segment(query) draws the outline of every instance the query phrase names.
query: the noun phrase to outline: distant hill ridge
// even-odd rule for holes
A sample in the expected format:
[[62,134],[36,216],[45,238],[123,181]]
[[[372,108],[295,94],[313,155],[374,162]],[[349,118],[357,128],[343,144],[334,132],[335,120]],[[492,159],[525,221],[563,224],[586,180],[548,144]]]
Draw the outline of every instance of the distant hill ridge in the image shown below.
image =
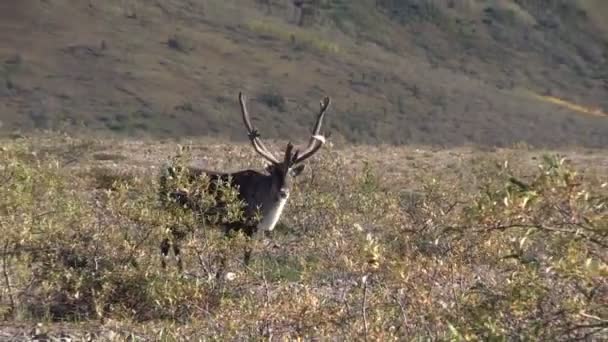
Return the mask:
[[152,1],[130,0],[26,0],[0,3],[0,130],[7,132],[41,129],[80,129],[124,135],[183,136],[220,136],[238,140],[246,139],[236,103],[239,90],[249,95],[252,115],[262,134],[267,138],[306,137],[322,95],[330,95],[334,101],[324,128],[334,141],[352,143],[431,144],[445,146],[468,144],[503,146],[523,142],[536,146],[558,147],[563,146],[608,147],[608,2],[601,0],[458,1],[408,0],[312,0],[300,12],[287,0],[211,0],[199,1],[177,0]]

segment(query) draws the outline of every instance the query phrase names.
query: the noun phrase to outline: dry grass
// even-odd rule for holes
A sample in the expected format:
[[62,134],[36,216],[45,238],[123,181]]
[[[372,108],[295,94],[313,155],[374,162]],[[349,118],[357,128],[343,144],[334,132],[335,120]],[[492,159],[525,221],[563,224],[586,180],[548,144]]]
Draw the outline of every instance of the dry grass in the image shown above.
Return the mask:
[[546,102],[550,103],[584,114],[597,116],[604,117],[608,116],[608,113],[605,112],[598,108],[590,108],[573,103],[569,101],[552,96],[540,95],[536,94],[532,94],[533,97]]
[[287,43],[302,46],[299,48],[306,48],[305,44],[322,53],[331,53],[336,54],[340,52],[340,46],[334,42],[328,40],[313,32],[299,28],[277,23],[269,20],[263,21],[257,20],[246,23],[246,27],[252,31],[264,35],[269,35],[275,38],[280,39]]
[[[586,335],[592,339],[606,338],[608,255],[608,181],[605,174],[608,158],[605,150],[537,150],[523,146],[485,151],[477,148],[433,149],[427,147],[329,146],[310,161],[308,170],[298,181],[285,215],[269,239],[253,240],[254,258],[250,268],[240,263],[244,238],[224,239],[216,228],[201,229],[189,214],[163,211],[157,204],[159,166],[177,151],[176,142],[85,138],[50,133],[0,142],[0,176],[3,180],[0,201],[0,232],[2,244],[0,310],[4,318],[0,338],[23,336],[39,322],[39,331],[57,335],[61,330],[78,337],[90,332],[103,339],[121,340],[130,335],[147,339],[182,340],[186,338],[253,339],[353,339],[384,340],[421,339],[460,340],[517,339],[568,340]],[[180,142],[191,147],[192,163],[223,169],[264,166],[247,144],[230,144],[199,140]],[[192,227],[184,248],[185,273],[161,269],[158,245],[169,226],[178,223]],[[220,254],[228,257],[234,278],[219,283],[214,277]]]

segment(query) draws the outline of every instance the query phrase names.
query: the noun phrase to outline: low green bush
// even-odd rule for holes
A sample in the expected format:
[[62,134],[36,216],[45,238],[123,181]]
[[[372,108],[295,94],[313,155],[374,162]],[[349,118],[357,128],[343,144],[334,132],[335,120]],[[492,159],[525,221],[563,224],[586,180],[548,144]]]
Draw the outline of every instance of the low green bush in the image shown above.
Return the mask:
[[[440,173],[417,172],[414,188],[404,186],[412,183],[406,174],[387,176],[371,163],[355,169],[345,154],[328,147],[320,157],[310,160],[308,172],[298,179],[280,226],[266,239],[248,241],[242,235],[229,239],[211,224],[203,224],[188,210],[170,210],[159,205],[159,172],[108,172],[96,167],[75,172],[51,155],[39,156],[33,147],[21,142],[6,143],[0,153],[0,231],[1,264],[0,313],[5,321],[94,321],[107,318],[132,324],[152,337],[171,340],[195,336],[216,336],[221,339],[330,338],[381,340],[547,340],[602,339],[608,328],[608,178],[572,168],[565,158],[549,154],[533,169],[508,156],[493,157],[481,153],[457,170],[451,167]],[[188,228],[184,238],[184,271],[161,267],[159,243],[176,223]],[[255,256],[248,267],[239,262],[245,244],[253,244]],[[230,261],[225,279],[214,278],[222,257]]]

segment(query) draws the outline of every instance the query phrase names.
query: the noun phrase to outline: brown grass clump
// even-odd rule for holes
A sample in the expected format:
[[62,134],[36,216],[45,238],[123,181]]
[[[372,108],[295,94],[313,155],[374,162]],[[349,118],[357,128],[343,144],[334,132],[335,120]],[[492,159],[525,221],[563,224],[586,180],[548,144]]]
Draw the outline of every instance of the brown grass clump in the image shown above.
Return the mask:
[[[1,266],[0,313],[8,328],[40,322],[56,327],[60,320],[71,331],[89,330],[105,336],[136,336],[165,340],[208,337],[230,340],[339,338],[349,340],[568,340],[579,339],[600,340],[608,335],[608,179],[591,164],[580,166],[581,153],[566,156],[522,149],[507,151],[443,151],[425,153],[406,159],[395,150],[386,149],[385,159],[394,153],[391,176],[364,147],[341,150],[330,147],[310,162],[310,171],[299,179],[286,213],[276,231],[267,239],[248,241],[241,235],[229,240],[211,226],[200,226],[188,212],[166,211],[158,205],[158,172],[149,165],[141,169],[127,167],[134,159],[119,161],[124,170],[111,171],[105,158],[82,159],[75,164],[63,163],[61,146],[65,138],[48,138],[44,154],[35,140],[3,141],[0,159],[0,229]],[[184,249],[184,273],[178,273],[175,267],[161,268],[158,244],[174,223],[191,227]],[[204,149],[210,160],[229,155],[240,164],[256,163],[246,146],[223,147]],[[89,149],[128,156],[129,144],[90,142]],[[240,263],[243,244],[252,243],[255,255],[249,268]],[[223,255],[229,259],[229,276],[218,281],[213,276]],[[156,145],[156,161],[165,157]],[[357,152],[364,163],[352,159]]]

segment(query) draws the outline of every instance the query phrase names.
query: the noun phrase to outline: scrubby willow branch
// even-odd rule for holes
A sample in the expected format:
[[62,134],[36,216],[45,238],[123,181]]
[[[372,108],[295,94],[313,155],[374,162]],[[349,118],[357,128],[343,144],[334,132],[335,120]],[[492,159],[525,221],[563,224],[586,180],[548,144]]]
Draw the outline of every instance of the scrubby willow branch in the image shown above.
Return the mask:
[[364,323],[364,340],[368,342],[368,337],[369,325],[367,315],[367,309],[368,287],[368,275],[363,276],[363,283],[364,289],[363,289],[362,310],[362,315]]
[[608,331],[608,322],[601,322],[599,323],[577,324],[567,329],[566,328],[562,335],[567,335],[578,331],[586,329],[592,331],[585,333],[585,338],[581,340],[585,340],[591,336],[599,334],[600,332],[604,332]]
[[[511,229],[534,229],[555,233],[569,234],[581,237],[603,248],[608,248],[608,243],[584,232],[582,230],[593,231],[590,229],[585,229],[578,224],[570,223],[563,223],[564,226],[569,225],[577,226],[582,229],[567,229],[554,226],[550,226],[537,223],[512,223],[510,224],[498,224],[479,227],[479,225],[472,224],[470,225],[464,225],[444,226],[440,228],[441,232],[440,235],[444,235],[451,232],[462,232],[469,231],[475,233],[482,233],[492,231],[503,231]],[[603,238],[607,238],[604,235]]]
[[126,259],[126,262],[131,263],[135,262],[137,252],[150,237],[152,234],[155,228],[153,225],[146,225],[144,236],[138,241],[130,248],[130,252]]
[[13,179],[14,175],[14,173],[12,172],[10,173],[4,177],[2,178],[4,179],[0,180],[0,188],[5,186]]
[[6,239],[4,246],[4,254],[2,257],[2,264],[4,280],[6,285],[7,293],[9,299],[10,307],[10,312],[13,312],[15,309],[15,302],[13,296],[13,291],[8,270],[9,266],[8,261],[9,257],[8,252],[9,241]]
[[[574,230],[545,225],[536,223],[537,224],[517,224],[497,225],[483,228],[479,229],[473,229],[473,232],[484,232],[494,230],[500,230],[502,231],[515,228],[530,229],[535,229],[555,233],[571,234],[577,236],[579,236],[589,241],[594,243],[603,248],[608,248],[608,243],[607,243],[587,234],[579,229]],[[569,225],[569,223],[565,223],[564,225]]]

